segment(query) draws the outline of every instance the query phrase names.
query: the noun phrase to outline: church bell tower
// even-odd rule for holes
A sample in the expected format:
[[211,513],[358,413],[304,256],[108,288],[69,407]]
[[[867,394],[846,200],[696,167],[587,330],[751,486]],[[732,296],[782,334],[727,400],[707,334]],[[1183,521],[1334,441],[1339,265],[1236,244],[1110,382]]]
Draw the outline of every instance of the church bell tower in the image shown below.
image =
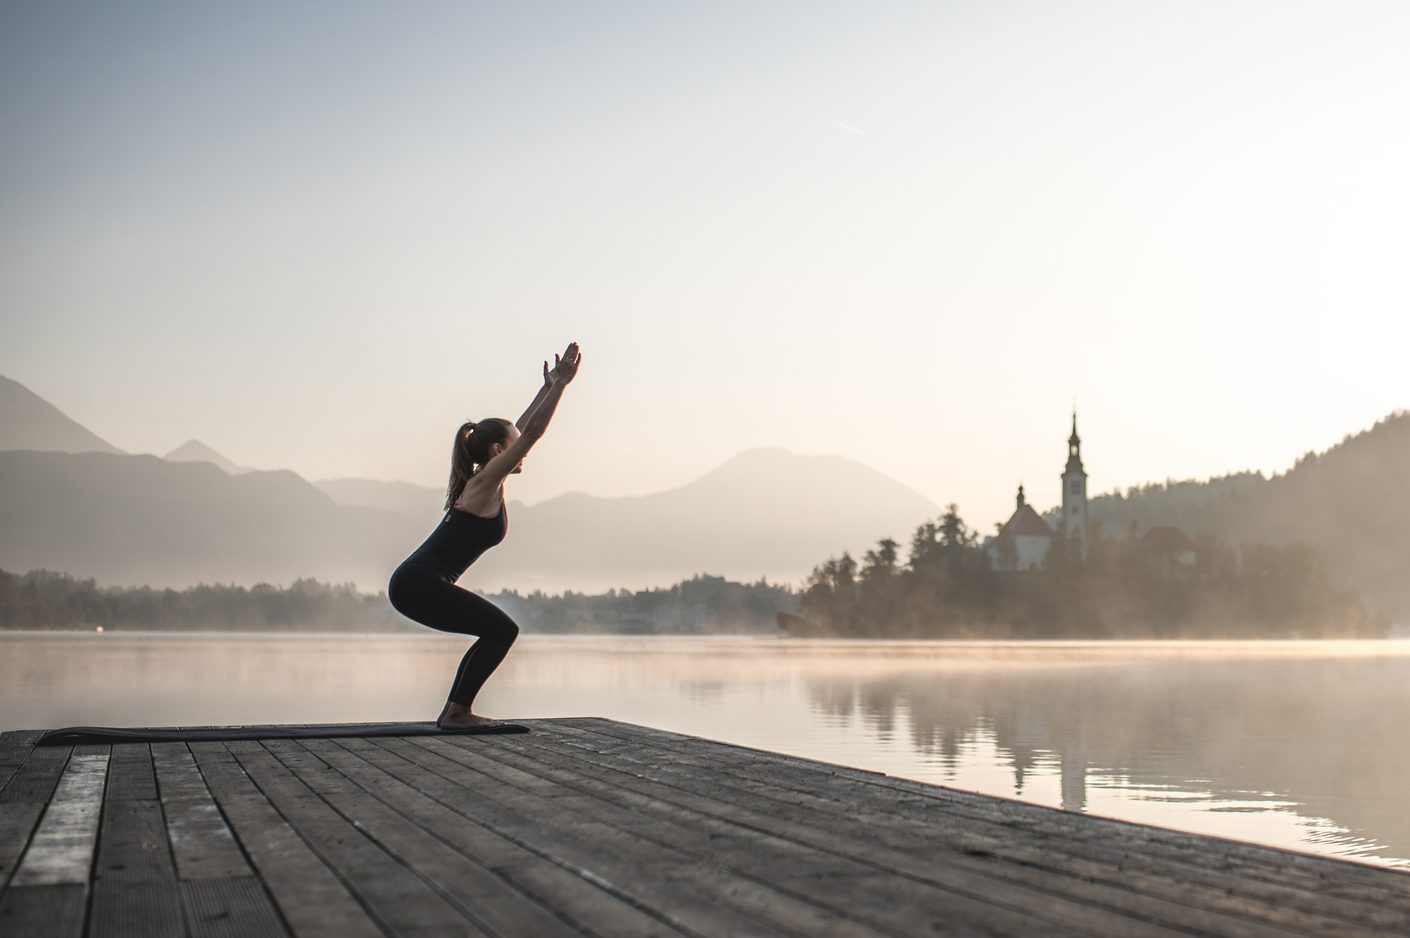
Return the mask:
[[1060,528],[1068,542],[1076,544],[1079,557],[1085,560],[1087,553],[1088,535],[1087,476],[1081,460],[1081,441],[1077,431],[1077,416],[1074,408],[1072,423],[1072,431],[1068,441],[1068,460],[1062,476],[1062,522]]

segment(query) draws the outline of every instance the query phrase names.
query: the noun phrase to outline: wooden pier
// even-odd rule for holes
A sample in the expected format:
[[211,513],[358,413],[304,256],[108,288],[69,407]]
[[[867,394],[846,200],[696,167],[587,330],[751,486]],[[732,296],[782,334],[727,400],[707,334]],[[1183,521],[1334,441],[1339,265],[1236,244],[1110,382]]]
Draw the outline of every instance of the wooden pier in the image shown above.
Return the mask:
[[34,747],[38,732],[6,733],[0,745],[0,936],[182,936],[595,936],[1160,935],[1410,935],[1410,873],[1081,815],[604,720],[531,720],[529,735],[249,740]]

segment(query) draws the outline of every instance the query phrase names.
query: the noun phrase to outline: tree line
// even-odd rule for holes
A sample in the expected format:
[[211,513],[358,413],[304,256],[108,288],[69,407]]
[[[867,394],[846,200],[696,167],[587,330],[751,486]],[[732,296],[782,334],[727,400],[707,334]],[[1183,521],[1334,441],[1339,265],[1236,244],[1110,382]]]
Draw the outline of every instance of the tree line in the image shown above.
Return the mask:
[[0,628],[13,629],[191,631],[408,631],[419,627],[394,613],[383,594],[360,594],[352,584],[326,584],[313,579],[298,579],[286,588],[263,583],[252,586],[203,584],[180,590],[149,587],[101,587],[92,579],[81,579],[55,571],[37,570],[22,574],[0,570]]
[[[1305,546],[1234,545],[1207,534],[1196,538],[1192,558],[1178,558],[1142,538],[1111,538],[1093,524],[1086,559],[1059,534],[1040,569],[1017,572],[994,571],[977,535],[950,505],[942,516],[916,527],[903,560],[901,544],[887,537],[857,560],[846,552],[817,566],[799,590],[762,579],[749,584],[703,574],[667,587],[588,594],[503,591],[486,595],[509,612],[527,632],[659,634],[774,633],[780,625],[788,635],[869,638],[1007,639],[1383,637],[1388,624],[1383,616],[1371,614],[1355,592],[1335,588],[1318,554]],[[352,585],[301,579],[288,586],[200,585],[180,590],[149,587],[99,587],[95,581],[41,569],[22,574],[0,570],[0,629],[416,632],[425,629],[392,610],[384,592],[362,594]]]
[[[0,570],[0,629],[78,630],[243,631],[417,632],[426,628],[393,611],[384,592],[360,594],[352,583],[326,584],[314,579],[300,579],[285,588],[263,583],[251,587],[204,584],[184,589],[100,586],[93,580],[41,569],[22,574]],[[509,612],[527,632],[564,633],[579,632],[663,634],[774,632],[778,614],[795,609],[798,595],[791,587],[766,582],[741,583],[702,574],[669,587],[633,591],[613,589],[601,594],[501,591],[487,596]]]
[[719,576],[699,575],[668,587],[637,590],[612,590],[596,595],[568,591],[560,595],[549,595],[537,590],[526,595],[506,590],[488,597],[503,607],[525,630],[550,633],[601,632],[644,634],[775,633],[779,614],[793,612],[799,600],[794,588],[762,579],[751,583],[734,582]]
[[988,639],[1142,639],[1384,637],[1388,624],[1383,616],[1371,614],[1355,592],[1335,588],[1319,556],[1307,546],[1234,545],[1205,534],[1194,541],[1193,557],[1176,555],[1145,539],[1109,537],[1093,525],[1086,558],[1079,557],[1078,545],[1057,535],[1041,568],[1010,573],[993,569],[977,533],[968,527],[952,503],[938,520],[923,522],[915,531],[903,562],[897,541],[883,538],[858,561],[846,553],[817,565],[803,587],[798,614],[779,618],[789,635],[879,638]]
[[1310,545],[1325,561],[1331,576],[1340,585],[1356,589],[1369,605],[1384,611],[1395,621],[1410,621],[1410,577],[1405,576],[1405,558],[1410,555],[1410,499],[1404,498],[1405,480],[1410,474],[1410,411],[1396,411],[1363,432],[1350,435],[1324,452],[1304,454],[1289,471],[1266,478],[1259,473],[1245,472],[1201,482],[1171,482],[1142,486],[1091,498],[1088,518],[1116,535],[1160,525],[1174,525],[1190,533],[1206,531],[1232,544]]

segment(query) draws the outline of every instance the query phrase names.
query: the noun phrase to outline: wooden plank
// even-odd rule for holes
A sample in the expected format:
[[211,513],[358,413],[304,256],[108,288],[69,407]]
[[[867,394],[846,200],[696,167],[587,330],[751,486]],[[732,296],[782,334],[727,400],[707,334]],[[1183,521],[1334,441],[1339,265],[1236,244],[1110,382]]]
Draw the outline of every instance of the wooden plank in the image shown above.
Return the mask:
[[186,743],[152,743],[150,751],[178,879],[178,893],[190,932],[196,935],[264,935],[289,933],[275,907],[273,898],[259,882]]
[[251,876],[252,871],[209,791],[185,743],[151,743],[150,748],[168,833],[179,879],[230,879]]
[[25,758],[0,795],[0,887],[8,882],[41,817],[71,752],[66,749],[31,750],[25,754]]
[[362,903],[382,928],[393,934],[438,931],[449,934],[475,933],[473,924],[426,883],[410,871],[336,811],[257,742],[232,742],[224,744],[254,783],[277,810]]
[[99,881],[94,883],[92,901],[89,916],[88,934],[105,938],[182,938],[187,932],[177,881],[173,878],[170,882],[135,881]]
[[[825,850],[756,826],[742,825],[737,817],[677,810],[673,818],[669,812],[674,806],[660,799],[672,793],[663,785],[659,791],[645,791],[639,803],[614,805],[599,792],[580,803],[578,812],[603,818],[619,828],[644,838],[663,842],[683,852],[809,902],[828,908],[834,915],[858,919],[876,928],[891,930],[913,926],[915,921],[902,909],[920,904],[943,911],[951,926],[982,931],[994,927],[1011,931],[1040,930],[1060,933],[1065,927],[1035,903],[1017,911],[1009,895],[997,900],[955,890],[953,883],[902,877],[885,883],[874,880],[875,869],[842,852]],[[456,762],[496,776],[493,766],[461,758],[467,755],[489,758],[489,750],[471,752],[433,740],[421,743]],[[514,774],[498,775],[501,785],[522,789],[524,783]],[[1078,922],[1093,915],[1079,907],[1073,915]],[[870,890],[860,892],[851,886],[866,880]],[[1157,928],[1146,933],[1163,933]]]
[[32,748],[26,753],[23,761],[0,793],[0,804],[31,801],[47,802],[72,751],[65,747]]
[[188,745],[209,788],[289,928],[301,938],[373,938],[384,933],[331,868],[310,847],[269,802],[224,745],[212,742]]
[[39,823],[10,882],[11,887],[72,884],[87,885],[96,841],[108,760],[107,753],[75,753],[69,760]]
[[[588,857],[595,879],[602,879],[603,873],[609,873],[616,882],[647,882],[660,879],[676,888],[703,894],[758,921],[791,934],[824,935],[877,935],[881,933],[784,893],[701,861],[697,856],[663,848],[647,854],[653,843],[623,838],[619,843],[599,843]],[[636,864],[620,869],[602,870],[602,859],[618,855],[635,856]],[[649,896],[636,895],[635,900],[642,904],[652,904]],[[548,825],[547,815],[535,814],[541,825]],[[571,815],[582,817],[575,806]],[[396,770],[395,763],[383,763]]]
[[[819,906],[834,915],[882,930],[910,927],[915,920],[897,909],[921,901],[943,909],[951,927],[977,933],[993,929],[1014,932],[1040,930],[1055,934],[1070,933],[1063,925],[925,883],[893,882],[877,893],[848,894],[842,885],[849,878],[875,872],[850,858],[826,853],[756,830],[745,830],[722,820],[711,827],[696,826],[679,844],[660,843],[660,821],[655,819],[644,827],[625,816],[616,816],[610,823],[589,818],[594,799],[576,793],[553,798],[559,812],[572,811],[588,819],[572,823],[571,831],[591,835],[595,845],[576,856],[569,854],[559,862],[592,863],[597,855],[641,855],[644,843],[672,858],[679,873],[694,864],[700,870],[714,867]],[[422,739],[378,742],[381,747],[401,753],[424,769],[447,780],[464,776],[466,768],[473,768],[500,782],[494,785],[477,784],[477,791],[484,793],[474,806],[478,809],[486,796],[518,809],[526,816],[539,817],[551,810],[539,795],[525,789],[533,788],[528,772],[496,777],[495,769],[450,756],[465,754],[457,747],[447,747],[444,740]],[[811,886],[820,877],[827,878],[834,888],[830,897]],[[648,871],[664,861],[664,857],[646,854]],[[632,887],[634,876],[620,877],[624,889]],[[688,845],[702,846],[708,848],[698,855],[690,853]],[[554,848],[565,853],[573,846],[570,841]],[[800,880],[808,880],[802,893],[797,889]]]
[[[648,791],[658,803],[641,805],[641,810],[655,812],[672,803],[714,817],[724,815],[751,825],[761,825],[822,848],[851,853],[886,874],[953,883],[972,873],[1000,879],[990,891],[1010,902],[1028,892],[1063,896],[1072,903],[1089,905],[1132,922],[1124,925],[1091,923],[1110,931],[1114,926],[1127,933],[1140,921],[1204,928],[1219,934],[1258,934],[1261,926],[1209,913],[1193,903],[1197,895],[1208,896],[1209,890],[1194,890],[1183,896],[1189,903],[1172,903],[1127,890],[1117,874],[1110,884],[1098,884],[1083,876],[1043,868],[1037,862],[997,862],[945,845],[955,834],[932,819],[925,825],[897,825],[889,815],[854,804],[848,813],[829,805],[824,811],[799,811],[796,806],[758,798],[754,804],[719,790],[718,781],[689,769],[681,779],[670,776],[680,769],[665,759],[653,763],[655,772],[631,764],[598,766],[592,753],[571,770],[583,773],[580,784],[594,787],[602,798],[622,799],[622,789]],[[484,755],[515,761],[519,747],[497,747],[476,750]],[[660,792],[641,782],[642,778],[671,782],[679,791]],[[1060,914],[1063,921],[1082,922],[1082,913],[1069,910]],[[1035,859],[1053,861],[1062,855],[1053,849]],[[552,760],[561,753],[552,747],[541,755]],[[706,800],[680,797],[680,791],[692,792]],[[1284,932],[1263,928],[1267,934]],[[909,871],[926,870],[924,876]]]
[[46,806],[44,801],[20,801],[0,804],[0,888],[9,881],[29,840]]
[[[540,811],[534,814],[526,846],[546,858],[551,852],[553,860],[597,882],[623,883],[624,898],[640,906],[649,907],[681,927],[708,934],[779,934],[782,930],[766,916],[756,916],[757,904],[729,902],[733,895],[748,891],[751,885],[720,871],[702,870],[701,878],[714,879],[709,890],[685,888],[678,877],[663,875],[666,870],[691,864],[690,858],[671,850],[656,849],[654,857],[642,857],[643,848],[655,845],[620,837],[610,844],[591,842],[575,837],[544,836],[563,829],[575,819],[573,814],[560,812],[557,817]],[[367,777],[367,766],[332,748],[308,742],[303,745],[317,752],[353,780]],[[827,926],[829,917],[813,908],[810,925]],[[506,814],[495,818],[495,829],[508,836],[516,836],[516,831],[504,828]],[[830,932],[836,934],[876,934],[866,929],[841,927]],[[478,786],[463,791],[484,803],[488,795]],[[747,912],[741,905],[754,905]]]
[[161,802],[151,801],[107,799],[104,809],[94,874],[96,879],[129,882],[148,882],[175,881],[176,875],[168,840]]
[[[377,780],[396,781],[375,770],[335,746],[327,754],[327,763],[339,770],[350,786],[360,788],[357,782],[371,782],[374,786]],[[544,863],[543,858],[535,855],[534,845],[528,845],[529,849],[517,853],[512,862]],[[538,818],[544,836],[551,836],[555,828],[551,818]],[[483,800],[484,794],[477,790],[461,790],[462,797],[471,800]],[[500,831],[483,828],[475,834],[477,840],[483,841],[487,835],[499,834],[502,839],[507,840]],[[466,854],[482,866],[488,869],[498,864],[481,862],[481,855],[476,851]],[[440,824],[416,828],[423,832],[434,830],[438,835],[442,832]],[[505,872],[500,878],[513,889],[512,875]],[[661,926],[657,924],[651,928],[650,933],[661,933]],[[534,905],[541,909],[548,908],[547,904],[535,900]],[[389,807],[397,807],[397,802],[387,802]],[[359,778],[355,782],[349,773],[356,774]],[[618,927],[624,924],[618,915]],[[525,894],[524,890],[514,889],[518,893]],[[497,868],[493,872],[500,873],[501,869]]]
[[743,759],[767,767],[791,763],[819,774],[853,779],[868,785],[977,812],[1002,821],[1050,830],[1061,836],[1095,842],[1120,843],[1123,847],[1174,860],[1182,854],[1186,862],[1205,865],[1222,864],[1227,872],[1300,886],[1361,901],[1403,902],[1405,893],[1385,877],[1385,868],[1327,856],[1287,850],[1092,815],[1083,815],[1007,798],[962,791],[809,759],[676,734],[643,726],[593,718],[574,718],[543,722],[545,732],[580,730],[613,737],[632,745],[649,745],[677,752],[699,751],[708,759],[722,758],[733,764]]
[[7,786],[10,780],[27,759],[34,742],[43,732],[36,730],[9,731],[0,736],[0,793]]
[[67,883],[63,884],[11,887],[0,893],[0,935],[17,938],[77,938],[83,931],[87,891],[86,884]]
[[[23,734],[0,734],[0,858],[11,884],[0,891],[0,934],[73,934],[88,933],[123,936],[229,935],[520,934],[558,938],[580,935],[795,934],[856,938],[940,930],[947,934],[1284,935],[1410,935],[1410,874],[1084,816],[607,721],[536,721],[531,736],[314,740],[32,749]],[[188,824],[185,835],[168,831],[175,817]],[[240,875],[214,875],[223,862]]]
[[196,938],[267,938],[289,934],[288,930],[275,912],[264,889],[253,876],[222,879],[204,878],[181,881],[182,898],[192,935]]
[[[1407,917],[1392,910],[1315,896],[1288,887],[1259,887],[1236,894],[1226,875],[1189,866],[1184,869],[1119,850],[1073,850],[1069,838],[1036,837],[1028,830],[1006,828],[996,835],[993,827],[945,812],[914,813],[895,801],[879,806],[873,787],[868,797],[837,799],[836,788],[853,783],[814,775],[790,788],[785,767],[770,765],[754,781],[729,774],[734,768],[712,751],[707,762],[674,752],[674,759],[652,758],[650,747],[630,746],[618,749],[593,746],[581,751],[590,773],[598,766],[610,766],[627,774],[655,778],[654,770],[666,765],[684,774],[686,789],[736,803],[743,797],[758,812],[791,816],[846,838],[880,841],[929,865],[942,854],[948,863],[972,867],[997,866],[1005,877],[1036,883],[1054,878],[1070,880],[1069,892],[1135,914],[1197,924],[1212,912],[1268,922],[1276,927],[1294,927],[1334,934],[1351,922],[1382,929],[1406,928]],[[551,740],[539,737],[523,744],[544,758],[561,756],[565,740]],[[1151,898],[1187,906],[1186,912],[1145,901]],[[710,774],[708,789],[695,784],[702,772]],[[483,750],[492,754],[518,747],[497,747]]]
[[[637,818],[626,816],[604,817],[585,811],[582,797],[568,797],[561,784],[526,774],[506,779],[475,780],[480,803],[490,798],[512,805],[520,816],[537,819],[545,826],[554,814],[569,819],[556,826],[580,835],[576,838],[535,839],[533,846],[551,848],[554,859],[570,868],[589,869],[595,879],[616,883],[628,898],[640,905],[661,909],[661,899],[651,894],[656,880],[663,880],[671,886],[670,894],[710,898],[773,928],[785,931],[800,930],[806,934],[866,935],[878,933],[873,929],[848,919],[837,910],[810,903],[776,887],[716,864],[710,850],[681,849],[683,842],[664,843],[654,828],[644,836]],[[409,745],[388,743],[383,748],[392,749],[436,776],[441,789],[467,774],[461,769]],[[683,839],[688,848],[698,847],[702,839],[696,830]],[[791,866],[805,864],[810,858],[793,856]],[[608,863],[615,858],[630,859],[630,863]],[[534,837],[532,827],[525,834]]]
[[82,933],[88,900],[88,885],[108,758],[105,747],[87,747],[71,750],[65,747],[52,753],[29,750],[0,797],[0,855],[4,860],[10,885],[0,893],[0,935],[76,936]]
[[[435,830],[448,844],[504,878],[587,933],[632,938],[678,935],[682,932],[611,891],[596,879],[583,877],[548,860],[519,841],[492,830],[401,779],[402,774],[414,775],[414,766],[365,740],[338,740],[338,746],[379,771],[359,770],[352,776],[362,788],[422,827]],[[456,802],[479,801],[477,794],[457,788]]]
[[144,745],[113,746],[94,870],[88,932],[114,938],[160,938],[185,935],[186,930],[179,889],[164,816],[155,785],[149,748]]
[[[1125,882],[1160,888],[1162,881],[1171,895],[1180,889],[1182,881],[1201,880],[1199,888],[1192,889],[1185,901],[1225,908],[1234,913],[1284,922],[1302,921],[1306,926],[1320,921],[1323,928],[1335,932],[1357,921],[1374,928],[1404,928],[1405,913],[1390,908],[1348,901],[1278,884],[1250,883],[1221,870],[1202,871],[1198,864],[1173,863],[1167,860],[1154,861],[1140,853],[1120,849],[1108,853],[1108,862],[1114,856],[1119,865],[1114,884]],[[989,829],[997,833],[988,844],[978,845],[981,851],[1020,865],[1030,861],[1023,853],[1032,848],[1052,854],[1045,865],[1057,864],[1075,873],[1092,872],[1085,864],[1097,853],[1093,847],[1076,844],[1064,829],[1037,836],[1023,824],[1011,822],[1011,827]],[[832,797],[838,783],[825,783],[815,774],[797,783],[798,793],[790,797],[795,801],[808,801],[814,792],[824,798]],[[908,815],[917,821],[935,823],[934,810],[939,803],[930,799],[931,815],[913,813],[910,803],[918,799],[908,798],[886,805],[884,815]],[[707,760],[693,764],[708,768],[717,779],[727,779],[734,768],[713,748]],[[779,776],[788,774],[772,765],[760,770],[758,777],[767,780],[770,797],[779,797],[773,786],[789,784]],[[973,822],[959,815],[946,821],[949,829],[958,832],[973,826]],[[1058,815],[1078,828],[1088,819],[1063,812],[1041,811],[1044,816]],[[837,805],[823,804],[824,810],[845,810],[856,815],[850,798]],[[1409,883],[1393,874],[1386,881]],[[650,764],[655,761],[650,754],[641,756]]]
[[321,757],[320,750],[333,749],[335,754],[347,754],[336,746],[308,740],[302,744],[282,741],[266,743],[266,748],[302,778],[316,761],[324,772],[337,772],[338,785],[330,785],[331,778],[325,773],[323,798],[349,821],[356,824],[387,851],[433,886],[487,934],[579,937],[582,933],[494,872],[461,853],[431,832],[413,823],[346,778],[342,763],[335,767]]
[[692,753],[719,774],[763,773],[781,787],[810,791],[818,789],[820,775],[835,779],[828,790],[846,779],[893,799],[898,810],[907,810],[923,803],[963,818],[987,819],[1012,831],[1042,832],[1067,840],[1075,846],[1106,845],[1178,867],[1218,870],[1223,877],[1278,886],[1288,886],[1324,897],[1334,896],[1357,902],[1376,902],[1409,912],[1406,893],[1384,869],[1352,862],[1070,812],[997,797],[954,790],[870,772],[800,759],[608,721],[558,721],[543,732],[586,732],[615,739],[628,749],[662,748],[685,758]]
[[150,746],[146,744],[123,744],[111,746],[111,764],[107,798],[111,800],[132,800],[159,801],[159,796]]

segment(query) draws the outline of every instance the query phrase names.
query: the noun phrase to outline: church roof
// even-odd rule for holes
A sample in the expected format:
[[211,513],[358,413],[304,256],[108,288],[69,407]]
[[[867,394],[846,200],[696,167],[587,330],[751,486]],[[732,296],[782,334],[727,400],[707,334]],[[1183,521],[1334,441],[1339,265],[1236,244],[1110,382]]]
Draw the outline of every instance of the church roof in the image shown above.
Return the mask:
[[1053,537],[1052,529],[1031,506],[1025,503],[1017,509],[999,533],[998,538],[1023,536],[1036,537]]

